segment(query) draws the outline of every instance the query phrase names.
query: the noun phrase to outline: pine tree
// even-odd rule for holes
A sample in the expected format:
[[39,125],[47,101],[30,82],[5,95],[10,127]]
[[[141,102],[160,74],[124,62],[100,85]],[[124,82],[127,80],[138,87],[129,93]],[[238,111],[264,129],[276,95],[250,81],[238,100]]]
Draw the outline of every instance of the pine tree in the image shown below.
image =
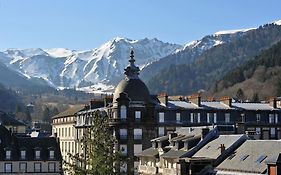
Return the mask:
[[43,115],[42,120],[45,122],[49,122],[50,120],[50,111],[48,107],[46,106],[43,111]]
[[82,149],[85,154],[74,154],[76,155],[69,154],[71,161],[69,162],[64,162],[67,168],[66,170],[71,174],[80,175],[113,175],[119,174],[119,168],[121,164],[122,160],[120,151],[114,151],[114,147],[116,140],[111,133],[108,121],[108,118],[103,115],[97,110],[93,116],[93,121],[92,125],[85,129],[83,137],[81,141],[82,143]]

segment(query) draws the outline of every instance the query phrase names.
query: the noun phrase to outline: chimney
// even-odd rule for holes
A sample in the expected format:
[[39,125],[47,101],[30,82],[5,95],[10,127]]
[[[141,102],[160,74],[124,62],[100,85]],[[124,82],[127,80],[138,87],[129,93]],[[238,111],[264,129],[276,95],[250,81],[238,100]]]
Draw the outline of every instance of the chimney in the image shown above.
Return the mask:
[[106,107],[111,103],[113,102],[113,96],[112,95],[110,96],[106,96],[104,99],[104,107]]
[[201,97],[199,93],[195,93],[197,94],[194,94],[189,97],[189,101],[194,104],[195,104],[200,107],[201,105]]
[[232,98],[228,96],[225,96],[221,98],[220,101],[222,103],[230,107],[232,106]]
[[208,128],[202,128],[201,135],[201,136],[203,140],[209,132],[210,129]]
[[98,108],[103,107],[104,103],[104,101],[100,99],[93,99],[91,100],[89,106],[90,104],[90,109],[94,109]]
[[225,145],[223,144],[222,143],[220,147],[221,151],[221,155],[225,150]]
[[277,101],[276,97],[272,97],[269,99],[269,103],[271,107],[276,108],[277,108]]
[[171,133],[169,133],[168,137],[169,135],[169,140],[170,140],[178,135],[176,134],[178,133],[173,132]]
[[184,100],[182,96],[180,96],[179,99],[181,101],[183,101]]
[[215,100],[214,96],[209,96],[207,99],[207,101],[211,102],[215,101]]
[[166,106],[168,105],[168,94],[166,93],[160,93],[158,96],[159,101]]

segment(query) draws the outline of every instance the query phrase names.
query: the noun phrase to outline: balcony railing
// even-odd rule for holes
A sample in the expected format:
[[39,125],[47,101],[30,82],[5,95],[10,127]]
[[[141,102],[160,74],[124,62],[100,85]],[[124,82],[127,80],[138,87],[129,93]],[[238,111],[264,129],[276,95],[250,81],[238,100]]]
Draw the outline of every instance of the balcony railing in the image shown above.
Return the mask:
[[157,168],[155,167],[143,165],[139,165],[138,170],[139,173],[150,174],[156,174],[157,172]]
[[142,139],[142,135],[134,135],[134,140],[141,140]]
[[120,135],[120,139],[123,140],[127,139],[129,137],[126,135]]

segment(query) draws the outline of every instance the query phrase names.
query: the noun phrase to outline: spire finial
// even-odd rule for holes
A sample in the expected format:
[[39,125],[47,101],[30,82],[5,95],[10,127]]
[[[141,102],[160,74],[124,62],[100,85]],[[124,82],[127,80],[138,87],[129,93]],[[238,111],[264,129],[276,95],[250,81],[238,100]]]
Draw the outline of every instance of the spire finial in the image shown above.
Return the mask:
[[126,69],[125,70],[125,74],[128,79],[137,79],[138,77],[139,72],[139,68],[137,66],[136,67],[134,63],[135,61],[134,57],[134,53],[133,49],[131,49],[129,63],[130,61],[130,63]]

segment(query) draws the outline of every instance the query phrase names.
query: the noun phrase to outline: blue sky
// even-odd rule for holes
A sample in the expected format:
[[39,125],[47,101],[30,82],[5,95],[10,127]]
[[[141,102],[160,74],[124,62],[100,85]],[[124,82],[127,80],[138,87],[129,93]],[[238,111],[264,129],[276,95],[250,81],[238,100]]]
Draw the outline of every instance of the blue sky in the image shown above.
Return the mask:
[[72,49],[83,50],[98,47],[105,42],[117,36],[133,39],[151,38],[155,37],[163,41],[181,44],[187,43],[193,40],[199,39],[208,34],[223,30],[257,27],[262,24],[277,20],[281,20],[281,14],[280,10],[281,4],[281,0],[234,0],[232,1],[224,0],[130,0],[66,0],[0,0],[0,50],[11,48],[45,48],[62,47]]

